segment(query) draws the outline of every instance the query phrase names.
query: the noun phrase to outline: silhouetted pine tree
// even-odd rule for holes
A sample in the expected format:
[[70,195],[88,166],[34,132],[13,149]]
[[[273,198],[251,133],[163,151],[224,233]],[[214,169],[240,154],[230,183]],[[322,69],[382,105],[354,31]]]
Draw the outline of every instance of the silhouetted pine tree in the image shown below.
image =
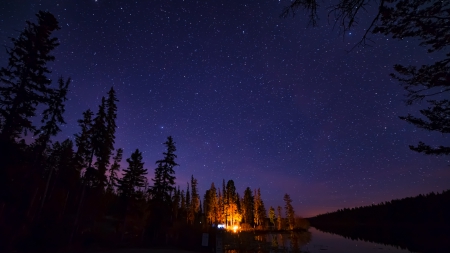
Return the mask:
[[185,208],[186,214],[186,221],[189,222],[190,218],[190,214],[191,200],[191,196],[190,192],[189,183],[187,183],[187,187],[185,195],[186,205],[186,210]]
[[191,194],[189,212],[189,220],[193,225],[196,220],[198,215],[198,213],[201,211],[200,206],[200,197],[198,193],[197,183],[197,179],[194,178],[192,174],[191,176]]
[[96,164],[98,170],[99,180],[99,188],[102,189],[108,184],[105,173],[110,162],[110,158],[114,150],[115,137],[116,125],[117,111],[117,107],[116,102],[118,102],[115,92],[113,88],[111,88],[106,99],[103,96],[99,110],[94,121],[94,127],[93,125],[94,132],[93,136],[94,140],[94,148],[96,159],[97,159]]
[[126,159],[128,164],[128,168],[123,170],[124,174],[123,178],[118,180],[118,190],[121,196],[126,198],[130,198],[132,199],[137,197],[136,193],[140,187],[144,187],[145,183],[145,175],[147,175],[147,169],[144,168],[144,164],[142,161],[142,154],[137,148],[136,151],[131,154],[131,157]]
[[172,200],[172,210],[174,217],[175,220],[179,219],[178,218],[180,206],[181,196],[181,192],[179,187],[178,185],[178,189],[175,190],[175,193]]
[[180,220],[184,218],[186,218],[186,195],[184,191],[185,190],[181,190],[180,197],[181,195],[180,210]]
[[60,29],[57,19],[49,12],[40,11],[37,15],[38,20],[37,24],[27,21],[27,26],[17,39],[12,38],[13,48],[7,48],[8,60],[8,67],[1,67],[0,72],[0,106],[1,128],[0,139],[4,141],[13,141],[22,134],[28,131],[34,132],[36,128],[33,124],[31,119],[35,114],[36,109],[38,105],[48,105],[52,102],[54,90],[49,87],[51,80],[46,76],[51,72],[46,65],[55,59],[50,53],[59,45],[56,38],[51,37],[52,32]]
[[107,94],[108,94],[108,96],[106,102],[106,117],[107,137],[106,139],[108,147],[111,151],[114,150],[115,136],[116,129],[117,107],[116,102],[120,101],[117,98],[115,90],[114,90],[112,86],[111,88]]
[[95,118],[94,117],[93,134],[93,149],[96,160],[95,165],[97,169],[97,177],[98,185],[96,185],[99,189],[103,189],[106,184],[106,175],[105,175],[107,167],[109,164],[109,160],[111,152],[110,148],[110,144],[108,141],[108,136],[106,118],[106,100],[103,96],[101,102]]
[[253,226],[254,222],[254,197],[252,192],[250,188],[248,187],[247,187],[244,192],[243,203],[243,221],[251,226]]
[[81,132],[79,134],[75,134],[75,141],[77,149],[75,156],[76,163],[79,170],[81,170],[91,166],[93,157],[92,136],[93,119],[92,121],[93,112],[89,109],[82,113],[84,118],[77,121],[81,128]]
[[43,150],[47,145],[50,140],[50,136],[56,136],[61,130],[59,125],[66,124],[64,120],[63,115],[65,111],[65,107],[64,102],[68,99],[66,98],[69,84],[71,81],[69,77],[65,82],[61,76],[58,81],[59,88],[54,90],[49,93],[49,99],[48,108],[43,111],[43,117],[41,121],[44,125],[37,131],[35,133],[38,137],[35,144],[36,147],[35,152],[42,154]]
[[108,183],[107,188],[107,192],[115,193],[115,187],[119,186],[118,185],[118,179],[117,172],[119,172],[120,168],[120,163],[122,160],[123,153],[123,149],[119,148],[117,151],[117,152],[113,159],[113,163],[110,167],[109,172]]
[[179,165],[175,161],[176,156],[174,153],[176,150],[175,144],[171,136],[169,136],[164,144],[167,149],[164,153],[164,159],[156,161],[157,166],[158,165],[155,169],[155,177],[151,180],[155,183],[151,188],[151,193],[154,200],[166,203],[170,203],[171,199],[171,194],[175,189],[174,184],[175,186],[175,174],[174,167]]

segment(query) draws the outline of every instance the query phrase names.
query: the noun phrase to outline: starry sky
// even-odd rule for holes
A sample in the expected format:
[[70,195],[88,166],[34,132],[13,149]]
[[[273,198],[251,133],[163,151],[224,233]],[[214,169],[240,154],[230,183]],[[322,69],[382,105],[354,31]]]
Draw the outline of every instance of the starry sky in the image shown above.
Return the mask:
[[[223,180],[233,179],[241,196],[246,187],[260,188],[266,207],[283,205],[283,194],[290,193],[297,214],[307,217],[340,208],[366,205],[450,188],[450,157],[432,157],[410,151],[408,146],[421,140],[432,145],[448,145],[450,137],[418,129],[400,120],[398,116],[416,112],[426,104],[407,106],[403,103],[405,93],[399,83],[389,77],[395,63],[421,65],[443,57],[443,51],[428,55],[415,39],[396,40],[380,35],[372,35],[372,47],[351,49],[358,42],[374,13],[369,12],[361,16],[360,25],[343,35],[328,22],[323,9],[318,13],[323,16],[317,27],[308,27],[308,20],[300,13],[293,18],[280,19],[279,14],[290,1],[268,0],[263,1],[249,0],[212,1],[202,0],[60,0],[5,0],[0,2],[0,43],[11,47],[10,37],[17,37],[24,27],[26,20],[36,21],[35,14],[40,10],[51,11],[58,19],[62,29],[54,33],[62,44],[53,52],[57,60],[50,64],[54,81],[60,75],[73,78],[67,102],[65,118],[67,123],[57,139],[72,138],[80,130],[76,122],[89,107],[96,112],[101,99],[113,85],[119,98],[115,148],[124,148],[125,159],[137,148],[142,151],[149,178],[153,176],[156,160],[161,159],[166,137],[172,135],[176,143],[179,166],[176,170],[177,182],[184,190],[191,175],[198,179],[202,195],[212,182],[221,187]],[[7,66],[7,54],[0,50],[0,65]]]

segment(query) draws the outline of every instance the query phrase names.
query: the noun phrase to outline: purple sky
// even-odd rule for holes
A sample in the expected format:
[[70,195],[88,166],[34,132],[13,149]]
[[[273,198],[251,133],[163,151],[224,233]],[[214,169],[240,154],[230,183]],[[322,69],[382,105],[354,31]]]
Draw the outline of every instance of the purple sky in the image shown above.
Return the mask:
[[[346,207],[360,206],[450,188],[450,157],[431,157],[410,151],[408,146],[421,140],[432,145],[448,145],[450,137],[418,129],[400,120],[398,116],[416,112],[425,105],[406,106],[403,102],[404,93],[399,83],[389,77],[394,63],[421,65],[442,58],[444,53],[429,54],[414,40],[397,41],[383,36],[370,36],[374,41],[372,47],[360,48],[347,53],[361,37],[371,14],[361,16],[361,26],[341,37],[323,15],[317,28],[307,27],[307,20],[299,13],[295,18],[279,19],[282,8],[290,1],[257,1],[243,0],[219,1],[69,0],[8,0],[0,2],[0,44],[11,46],[9,37],[17,37],[27,20],[36,21],[34,14],[41,10],[48,10],[57,16],[62,29],[54,34],[62,42],[55,52],[56,60],[52,65],[54,81],[60,75],[73,78],[65,113],[67,124],[58,139],[72,138],[79,130],[76,121],[88,107],[96,111],[101,98],[113,85],[119,97],[116,148],[124,148],[125,159],[137,148],[142,151],[149,176],[153,176],[155,161],[161,158],[167,136],[172,135],[176,143],[179,166],[176,171],[177,182],[184,189],[192,174],[197,178],[202,195],[212,182],[221,187],[222,179],[233,179],[241,195],[247,186],[253,189],[260,188],[266,207],[283,205],[283,193],[290,193],[297,215],[309,216]],[[0,50],[1,67],[7,64],[7,54]]]

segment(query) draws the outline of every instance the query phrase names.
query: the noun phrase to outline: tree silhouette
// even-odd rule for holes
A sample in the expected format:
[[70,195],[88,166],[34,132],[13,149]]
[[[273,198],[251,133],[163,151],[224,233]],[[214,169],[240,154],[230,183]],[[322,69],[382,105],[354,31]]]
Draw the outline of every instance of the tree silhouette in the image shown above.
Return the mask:
[[145,175],[147,175],[147,169],[144,168],[144,164],[142,161],[142,154],[137,148],[131,155],[131,157],[126,159],[129,167],[123,170],[124,174],[123,178],[118,180],[118,189],[121,195],[122,196],[127,198],[134,199],[138,197],[137,193],[139,188],[144,187],[145,183]]
[[[340,0],[338,3],[329,7],[329,14],[344,33],[358,24],[358,17],[360,11],[370,7],[374,2],[378,9],[376,14],[359,43],[354,46],[366,45],[369,33],[380,33],[397,39],[414,38],[420,41],[419,45],[426,47],[429,53],[437,52],[443,50],[447,51],[450,44],[450,28],[448,24],[450,20],[450,2],[437,0],[381,0],[377,2],[372,0]],[[406,105],[422,101],[426,98],[429,105],[427,109],[420,110],[421,117],[409,114],[399,118],[419,128],[444,134],[450,133],[450,103],[448,96],[450,89],[450,53],[437,55],[436,62],[418,67],[411,65],[405,66],[398,64],[394,65],[395,73],[390,76],[399,81],[407,93]],[[294,0],[289,6],[285,7],[281,15],[285,17],[295,13],[299,8],[309,12],[310,23],[317,25],[318,16],[317,14],[318,4],[316,0]],[[430,155],[450,155],[450,146],[443,146],[433,147],[420,141],[417,146],[409,145],[411,150]]]
[[51,136],[57,135],[61,130],[59,126],[61,124],[65,124],[64,120],[63,115],[65,111],[65,107],[64,102],[68,99],[66,98],[69,84],[71,81],[69,77],[65,82],[61,76],[58,81],[59,88],[52,90],[49,94],[49,99],[48,108],[43,111],[43,117],[41,121],[43,123],[45,123],[35,134],[39,136],[36,140],[35,145],[36,149],[35,150],[36,153],[41,154],[46,147],[49,141]]
[[8,66],[0,68],[0,81],[3,85],[0,88],[0,113],[1,131],[0,136],[3,141],[14,141],[14,139],[29,131],[33,132],[37,129],[33,124],[31,119],[34,115],[38,105],[50,105],[54,98],[55,90],[49,87],[51,80],[46,76],[51,72],[46,65],[55,59],[50,53],[59,45],[57,38],[51,38],[52,32],[60,29],[57,19],[49,12],[39,11],[37,15],[38,20],[37,24],[27,21],[27,26],[17,39],[12,38],[13,48],[7,48],[7,54],[9,55]]
[[287,224],[290,230],[293,230],[295,225],[295,213],[292,205],[292,201],[289,195],[286,193],[284,196],[285,205],[285,209],[287,221]]
[[254,197],[252,191],[249,187],[247,187],[244,192],[243,203],[243,209],[242,207],[243,213],[243,221],[251,226],[253,226],[254,222]]
[[110,167],[109,172],[108,182],[107,191],[112,192],[114,192],[114,187],[117,187],[118,185],[118,178],[117,173],[120,169],[120,163],[122,160],[123,153],[123,149],[119,148],[116,153],[116,154],[113,159],[113,163]]
[[197,179],[194,178],[192,174],[191,176],[191,191],[190,206],[188,206],[189,210],[188,211],[188,220],[192,225],[196,221],[197,215],[201,210],[200,209],[200,198],[198,192],[197,184]]
[[94,123],[92,129],[92,140],[93,151],[96,158],[95,166],[97,167],[98,185],[95,185],[99,188],[102,189],[106,183],[106,177],[105,175],[106,169],[109,164],[109,160],[111,151],[108,138],[107,126],[106,119],[106,101],[105,97],[102,97],[101,103],[95,118],[93,119]]
[[92,147],[92,132],[93,122],[92,120],[93,112],[89,109],[83,112],[83,118],[77,121],[82,131],[78,134],[75,134],[75,142],[77,149],[75,156],[76,161],[78,168],[80,171],[85,168],[90,167],[92,163],[92,156],[93,152]]
[[168,150],[162,154],[164,155],[164,159],[156,161],[157,166],[155,170],[155,175],[152,180],[154,183],[150,190],[153,197],[153,199],[167,203],[170,203],[171,199],[171,194],[175,189],[174,184],[175,186],[175,174],[174,167],[179,165],[174,161],[177,157],[174,153],[176,150],[175,143],[170,135],[164,144]]

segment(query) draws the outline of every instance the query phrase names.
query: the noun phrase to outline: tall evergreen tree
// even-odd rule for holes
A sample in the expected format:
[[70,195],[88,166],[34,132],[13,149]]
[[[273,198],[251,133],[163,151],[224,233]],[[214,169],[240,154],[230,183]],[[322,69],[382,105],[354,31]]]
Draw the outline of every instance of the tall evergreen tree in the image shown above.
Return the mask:
[[291,203],[292,203],[292,201],[289,195],[286,193],[284,196],[285,205],[285,209],[287,222],[287,226],[288,226],[290,230],[293,230],[295,225],[295,214],[294,209]]
[[200,210],[200,199],[197,186],[198,184],[197,179],[194,178],[192,174],[191,176],[191,203],[192,209],[195,214],[199,212]]
[[251,226],[253,226],[254,222],[254,197],[252,191],[249,187],[247,187],[244,192],[243,203],[243,216],[244,222],[250,225]]
[[181,190],[180,197],[181,197],[180,206],[180,215],[181,217],[185,217],[184,214],[185,216],[186,210],[186,195],[184,191],[185,190]]
[[271,206],[270,205],[269,214],[269,219],[272,225],[275,225],[275,209]]
[[227,226],[229,225],[233,226],[236,219],[235,220],[237,213],[237,202],[236,204],[237,197],[236,188],[233,180],[229,180],[227,183],[226,187],[225,204],[225,212],[226,216]]
[[110,192],[114,192],[114,187],[117,187],[118,185],[118,179],[117,172],[119,172],[120,168],[120,163],[122,160],[123,153],[123,149],[119,148],[116,153],[116,154],[113,159],[113,164],[110,166],[109,173],[107,190]]
[[64,120],[63,115],[65,111],[65,107],[64,103],[67,99],[68,87],[71,81],[69,77],[65,82],[61,76],[58,81],[59,88],[54,90],[48,94],[49,98],[48,108],[43,111],[43,117],[41,121],[44,125],[34,133],[39,136],[36,141],[35,146],[38,150],[34,150],[40,155],[50,140],[50,137],[58,134],[61,130],[59,125],[66,124]]
[[116,103],[120,100],[117,99],[115,90],[114,90],[112,86],[111,88],[107,94],[108,94],[108,96],[106,102],[106,137],[105,139],[107,148],[110,153],[114,150],[115,136],[116,129],[117,127],[116,123],[117,113],[117,107]]
[[255,189],[254,198],[254,222],[256,226],[258,226],[262,224],[261,209],[262,202],[261,197],[260,191],[259,187],[256,191]]
[[172,211],[174,215],[175,221],[178,218],[181,201],[181,192],[179,186],[178,187],[175,191],[175,193],[172,199]]
[[188,215],[189,221],[192,225],[195,222],[199,212],[201,211],[200,208],[200,197],[198,193],[197,183],[197,179],[194,178],[192,174],[191,177],[191,196],[190,200],[189,213]]
[[13,141],[22,134],[30,131],[34,132],[36,128],[33,124],[31,119],[34,115],[38,105],[48,105],[53,102],[52,94],[56,91],[49,87],[52,81],[46,76],[51,72],[47,66],[47,62],[52,62],[55,58],[51,53],[59,44],[57,38],[51,37],[52,32],[60,29],[57,19],[51,13],[47,12],[39,11],[37,15],[38,20],[37,24],[27,21],[26,27],[17,39],[12,38],[13,48],[7,48],[7,54],[9,55],[8,66],[0,68],[0,112],[1,131],[0,135],[0,139],[4,141]]
[[283,207],[279,206],[277,208],[277,214],[278,212],[277,219],[277,228],[278,230],[282,230],[283,229],[282,222],[282,208]]
[[266,222],[265,222],[267,218],[267,211],[264,204],[264,202],[261,198],[260,207],[259,205],[259,210],[258,210],[259,212],[260,224],[262,227],[262,229],[266,229]]
[[215,187],[214,183],[212,183],[210,189],[206,191],[204,202],[205,210],[205,215],[210,224],[217,224],[218,222],[218,208],[219,210],[217,195],[216,187]]
[[189,216],[191,215],[191,196],[190,192],[189,183],[187,183],[186,196],[185,194],[186,204],[186,211],[185,209],[186,215],[186,221],[189,223],[192,219],[193,221],[193,217]]
[[101,102],[95,118],[94,117],[93,134],[93,149],[96,160],[95,164],[97,168],[97,174],[98,178],[97,180],[100,185],[96,185],[101,189],[106,185],[106,175],[105,175],[107,167],[109,164],[109,160],[112,149],[111,151],[108,141],[108,138],[106,118],[106,100],[103,96]]
[[128,168],[123,170],[124,174],[123,178],[118,180],[118,185],[119,183],[118,189],[121,195],[122,196],[128,198],[136,198],[139,188],[144,187],[145,183],[145,175],[147,175],[147,169],[144,168],[144,164],[142,161],[142,154],[137,148],[131,155],[131,157],[126,159],[128,164]]
[[81,132],[79,134],[75,134],[75,141],[77,149],[75,156],[77,166],[80,171],[85,168],[90,167],[92,163],[92,156],[93,152],[92,147],[92,131],[93,123],[92,118],[93,114],[91,110],[87,109],[83,114],[83,118],[77,121],[81,128]]
[[175,143],[170,135],[164,145],[166,146],[167,150],[163,153],[164,159],[156,161],[157,166],[155,170],[155,175],[152,180],[154,183],[153,187],[151,187],[151,191],[154,199],[160,201],[167,203],[170,203],[171,199],[171,194],[175,189],[174,184],[175,186],[175,174],[174,167],[179,165],[174,161],[177,157],[174,153],[176,150]]

